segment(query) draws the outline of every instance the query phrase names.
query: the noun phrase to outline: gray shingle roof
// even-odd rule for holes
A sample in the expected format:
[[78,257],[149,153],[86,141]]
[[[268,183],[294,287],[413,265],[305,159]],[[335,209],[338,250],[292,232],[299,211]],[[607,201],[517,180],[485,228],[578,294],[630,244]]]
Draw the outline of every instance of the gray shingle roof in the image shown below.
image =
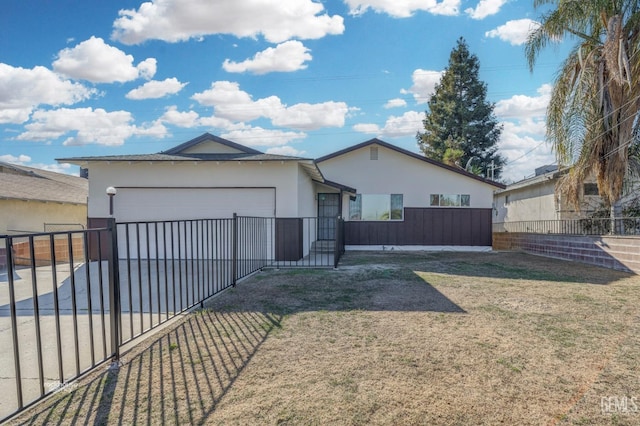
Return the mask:
[[84,163],[92,161],[97,162],[121,161],[134,162],[161,161],[168,162],[172,161],[176,162],[183,161],[290,161],[309,160],[305,158],[271,154],[248,154],[244,153],[230,154],[187,154],[175,155],[159,153],[155,154],[144,154],[122,155],[100,156],[61,158],[55,159],[61,163],[68,162],[74,164]]
[[[146,154],[99,156],[84,157],[60,158],[55,160],[85,166],[89,162],[113,162],[117,161],[136,162],[168,162],[191,161],[288,161],[311,160],[307,158],[270,154],[266,154],[256,150],[210,134],[206,133],[187,142],[181,144],[173,148],[158,153]],[[188,153],[184,151],[197,145],[208,141],[212,141],[239,151],[234,153]]]
[[80,204],[86,204],[88,192],[88,179],[48,171],[29,167],[16,165],[0,162],[0,199],[13,199]]
[[161,153],[170,154],[178,154],[182,153],[182,151],[206,141],[213,141],[218,143],[248,154],[261,154],[261,152],[256,150],[222,138],[208,133],[204,133],[204,134],[191,140],[170,149],[164,151]]

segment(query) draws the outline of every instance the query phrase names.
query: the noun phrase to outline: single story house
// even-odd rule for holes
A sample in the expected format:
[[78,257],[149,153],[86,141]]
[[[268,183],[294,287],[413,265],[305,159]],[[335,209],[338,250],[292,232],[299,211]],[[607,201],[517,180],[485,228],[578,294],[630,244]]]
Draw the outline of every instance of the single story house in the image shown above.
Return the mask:
[[67,229],[81,229],[86,226],[88,185],[87,179],[30,167],[0,162],[0,234],[51,231]]
[[421,248],[428,246],[491,246],[492,204],[493,192],[505,186],[488,180],[457,167],[449,166],[377,139],[373,139],[316,159],[316,163],[324,175],[335,181],[357,189],[356,198],[343,194],[340,213],[345,219],[345,245],[350,246],[365,246],[382,247],[411,246]]
[[597,184],[593,178],[584,183],[582,193],[580,197],[581,202],[579,210],[569,201],[567,196],[560,191],[559,184],[561,178],[567,170],[558,170],[558,166],[542,166],[536,169],[534,176],[512,184],[501,190],[496,191],[494,198],[495,212],[494,223],[507,223],[529,221],[548,221],[578,219],[583,218],[601,206],[602,200],[598,193]]
[[88,226],[102,226],[109,215],[109,199],[105,192],[109,186],[118,190],[114,197],[113,212],[118,222],[214,218],[231,217],[233,213],[243,216],[273,217],[278,219],[316,218],[317,229],[304,232],[306,254],[310,241],[335,239],[335,217],[342,216],[346,221],[346,243],[350,246],[491,246],[491,219],[493,191],[504,186],[459,169],[442,164],[376,139],[339,151],[316,160],[290,156],[267,154],[207,133],[171,149],[155,154],[65,158],[57,161],[76,164],[89,170]]

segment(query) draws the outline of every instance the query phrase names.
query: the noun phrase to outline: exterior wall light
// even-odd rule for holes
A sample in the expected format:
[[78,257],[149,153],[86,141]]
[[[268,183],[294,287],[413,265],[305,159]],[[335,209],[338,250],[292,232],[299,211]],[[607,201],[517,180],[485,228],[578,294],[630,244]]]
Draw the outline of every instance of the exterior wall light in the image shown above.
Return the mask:
[[117,191],[115,187],[111,186],[109,186],[106,190],[106,194],[108,195],[109,199],[109,216],[113,218],[113,210],[114,196],[116,195]]

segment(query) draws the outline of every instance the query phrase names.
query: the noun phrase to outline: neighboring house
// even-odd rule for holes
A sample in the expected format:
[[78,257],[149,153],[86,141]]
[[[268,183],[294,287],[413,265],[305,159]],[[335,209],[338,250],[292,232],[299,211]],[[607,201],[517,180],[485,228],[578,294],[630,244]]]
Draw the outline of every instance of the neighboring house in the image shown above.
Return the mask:
[[505,187],[454,167],[447,166],[375,139],[316,160],[289,156],[266,154],[209,134],[204,135],[158,154],[69,158],[57,160],[75,164],[89,169],[89,201],[88,214],[90,226],[103,226],[109,214],[109,201],[105,191],[112,186],[117,190],[114,200],[114,215],[119,222],[232,217],[233,212],[244,216],[274,217],[279,219],[311,217],[317,219],[317,229],[304,231],[304,238],[314,240],[335,239],[335,217],[342,215],[348,222],[347,231],[359,228],[356,234],[348,233],[348,245],[432,245],[491,246],[491,211],[493,190]]
[[42,232],[46,230],[81,229],[86,226],[87,216],[87,205],[88,181],[84,178],[28,167],[0,162],[0,234],[30,232]]
[[345,245],[354,246],[491,246],[491,223],[493,192],[505,186],[485,179],[457,167],[448,166],[377,139],[373,139],[317,159],[316,162],[324,175],[333,180],[357,188],[357,195],[348,199],[343,196],[340,212],[345,219]]
[[496,192],[494,198],[495,213],[494,222],[498,223],[532,221],[577,219],[582,218],[598,208],[602,201],[598,193],[597,184],[593,178],[584,183],[581,199],[580,210],[576,208],[560,190],[558,186],[560,178],[566,173],[566,169],[558,172],[557,166],[543,166],[536,169],[536,176],[509,185],[504,189]]

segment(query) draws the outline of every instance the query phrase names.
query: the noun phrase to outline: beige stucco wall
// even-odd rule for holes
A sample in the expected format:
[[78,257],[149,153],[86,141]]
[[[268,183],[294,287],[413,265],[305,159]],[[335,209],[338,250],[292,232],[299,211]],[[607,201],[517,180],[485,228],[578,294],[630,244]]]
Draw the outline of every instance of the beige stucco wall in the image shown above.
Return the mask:
[[[370,160],[370,144],[360,149],[317,163],[323,174],[329,180],[356,188],[358,193],[369,194],[403,194],[404,207],[430,207],[430,194],[470,194],[471,208],[491,208],[493,199],[493,186],[392,150],[378,144],[378,160]],[[348,196],[343,201],[343,215],[348,218]]]
[[[509,188],[504,192],[500,191],[495,194],[494,201],[496,214],[493,221],[497,223],[505,222],[580,219],[587,214],[600,206],[601,198],[596,195],[582,195],[580,209],[570,202],[568,197],[557,189],[558,178],[541,176],[540,178],[536,177],[536,181],[521,187]],[[586,183],[595,183],[595,179],[586,179]]]
[[[89,217],[104,217],[108,215],[109,203],[105,192],[107,187],[154,187],[187,188],[196,187],[219,188],[241,187],[262,188],[275,188],[276,206],[276,217],[300,217],[300,208],[303,203],[299,201],[298,192],[301,181],[299,167],[296,162],[267,161],[263,162],[211,162],[195,161],[193,162],[133,162],[91,163],[89,167]],[[147,220],[155,220],[154,212],[150,209]],[[116,204],[118,199],[116,194],[115,199]]]
[[[87,205],[81,205],[65,204],[53,202],[25,201],[21,200],[0,200],[0,235],[12,230],[19,231],[44,232],[44,223],[81,224],[86,227],[87,213]],[[79,229],[76,226],[69,229]]]
[[[495,199],[495,206],[497,214],[494,217],[494,222],[507,222],[541,220],[552,220],[559,219],[556,209],[555,194],[555,181],[549,180],[535,185],[496,194]],[[507,203],[507,195],[510,201]]]

